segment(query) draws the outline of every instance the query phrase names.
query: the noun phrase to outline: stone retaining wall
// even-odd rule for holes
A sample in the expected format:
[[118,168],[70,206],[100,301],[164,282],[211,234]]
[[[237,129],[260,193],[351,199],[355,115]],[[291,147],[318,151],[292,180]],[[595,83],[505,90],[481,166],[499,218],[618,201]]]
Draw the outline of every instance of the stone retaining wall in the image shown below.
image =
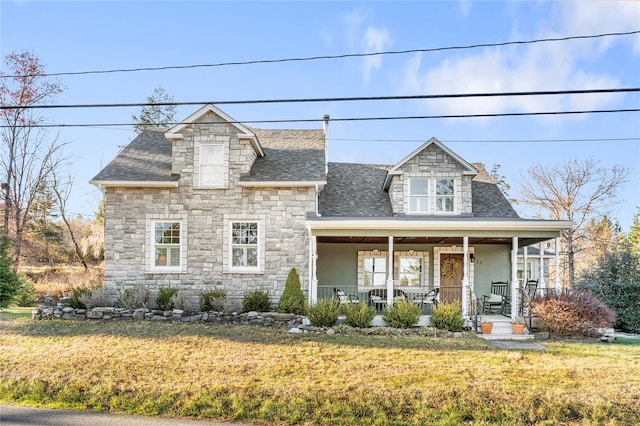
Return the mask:
[[304,316],[271,312],[260,313],[253,311],[245,313],[231,312],[189,312],[177,309],[165,311],[142,308],[132,310],[123,308],[107,307],[98,307],[91,309],[78,309],[59,304],[55,306],[40,306],[32,311],[32,319],[37,320],[51,319],[72,320],[128,320],[164,322],[168,321],[181,322],[203,322],[227,324],[255,325],[287,328],[298,327],[302,326]]

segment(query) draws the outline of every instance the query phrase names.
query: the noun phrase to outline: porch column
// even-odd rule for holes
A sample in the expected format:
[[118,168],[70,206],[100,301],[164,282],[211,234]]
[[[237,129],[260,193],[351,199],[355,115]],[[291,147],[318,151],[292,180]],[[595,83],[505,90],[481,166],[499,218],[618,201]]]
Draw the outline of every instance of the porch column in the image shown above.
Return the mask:
[[393,236],[388,236],[388,257],[387,280],[387,305],[390,306],[393,304],[393,292],[394,288],[393,275]]
[[528,264],[527,266],[528,260],[528,246],[524,246],[523,249],[523,279],[525,283],[528,278]]
[[463,236],[463,271],[461,303],[462,303],[462,315],[466,318],[469,312],[469,268],[468,261],[469,263],[468,248],[468,236]]
[[518,312],[518,307],[519,303],[518,298],[518,283],[519,285],[517,274],[517,261],[518,241],[518,237],[512,237],[512,260],[511,283],[511,317],[512,319],[516,317]]
[[561,287],[560,280],[560,238],[556,236],[555,243],[555,278],[554,287],[556,291],[559,291]]
[[310,280],[309,303],[313,304],[317,303],[318,297],[317,293],[318,289],[317,270],[317,237],[313,234],[310,239],[310,260],[309,258]]
[[539,269],[539,288],[546,288],[546,284],[544,274],[544,246],[543,242],[540,242],[540,253],[539,264],[540,262]]

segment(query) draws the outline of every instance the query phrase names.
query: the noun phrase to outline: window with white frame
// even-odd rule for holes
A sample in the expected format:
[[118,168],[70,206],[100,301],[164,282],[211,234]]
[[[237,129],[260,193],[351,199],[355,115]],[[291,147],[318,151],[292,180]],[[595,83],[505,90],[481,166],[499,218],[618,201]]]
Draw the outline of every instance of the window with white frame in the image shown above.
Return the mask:
[[386,257],[365,256],[363,260],[363,286],[383,286],[386,284],[387,274],[387,261]]
[[200,165],[199,170],[201,186],[224,186],[224,144],[201,144],[199,157]]
[[409,213],[428,213],[429,189],[429,180],[427,179],[414,178],[409,180]]
[[454,179],[438,179],[436,182],[436,195],[435,200],[436,212],[441,213],[450,212],[454,212],[455,191],[454,186]]
[[423,257],[412,257],[404,256],[399,258],[399,285],[403,287],[419,287],[423,285]]
[[153,268],[179,268],[181,265],[181,226],[180,222],[153,222],[154,233],[153,240]]
[[230,223],[231,231],[231,267],[242,269],[257,269],[259,256],[259,226],[258,222],[245,222],[235,221]]

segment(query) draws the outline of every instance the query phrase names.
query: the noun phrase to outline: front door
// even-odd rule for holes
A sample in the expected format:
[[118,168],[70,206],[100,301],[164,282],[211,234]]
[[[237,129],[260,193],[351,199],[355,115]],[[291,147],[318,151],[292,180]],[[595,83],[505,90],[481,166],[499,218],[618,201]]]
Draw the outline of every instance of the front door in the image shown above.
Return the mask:
[[444,302],[450,303],[454,301],[461,301],[462,291],[463,267],[463,254],[450,254],[442,253],[440,256],[440,300]]

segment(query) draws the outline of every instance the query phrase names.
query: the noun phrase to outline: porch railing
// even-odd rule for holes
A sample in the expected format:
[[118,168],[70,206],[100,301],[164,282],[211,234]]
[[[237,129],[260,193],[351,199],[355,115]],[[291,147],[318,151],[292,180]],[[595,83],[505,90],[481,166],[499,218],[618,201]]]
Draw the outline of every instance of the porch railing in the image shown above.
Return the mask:
[[[373,287],[365,291],[358,291],[358,288],[346,285],[324,286],[319,285],[317,289],[317,295],[318,299],[324,299],[338,297],[335,291],[339,290],[345,295],[340,297],[342,303],[350,303],[363,301],[374,308],[379,315],[387,305],[387,291],[386,287]],[[425,297],[433,288],[420,288],[394,287],[394,299],[397,300],[404,298],[422,306],[422,315],[430,315],[432,310],[432,303],[425,303]],[[439,294],[437,298],[438,302],[443,301],[452,302],[456,300],[461,300],[462,292],[461,287],[439,287]]]

